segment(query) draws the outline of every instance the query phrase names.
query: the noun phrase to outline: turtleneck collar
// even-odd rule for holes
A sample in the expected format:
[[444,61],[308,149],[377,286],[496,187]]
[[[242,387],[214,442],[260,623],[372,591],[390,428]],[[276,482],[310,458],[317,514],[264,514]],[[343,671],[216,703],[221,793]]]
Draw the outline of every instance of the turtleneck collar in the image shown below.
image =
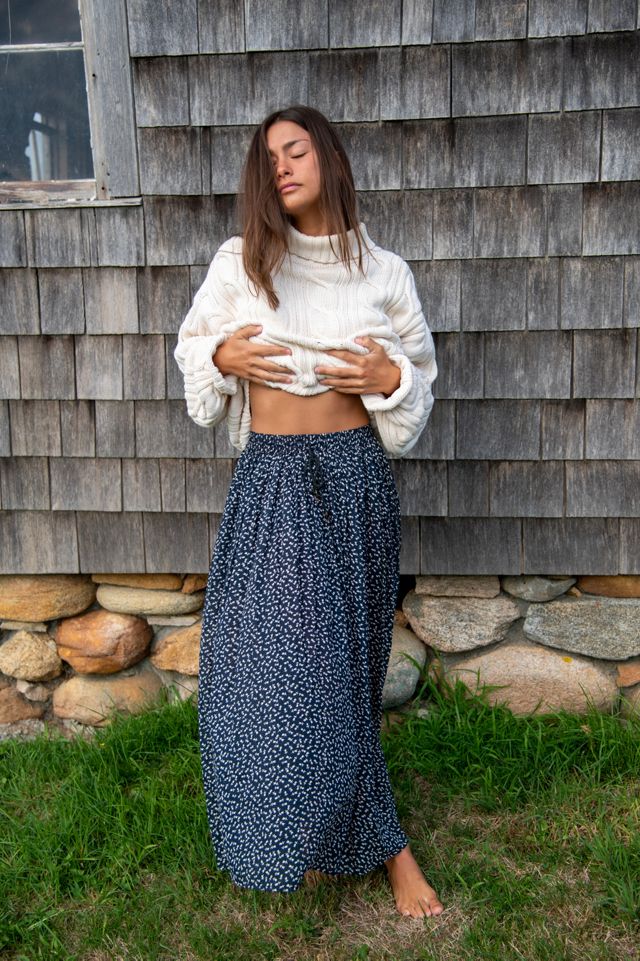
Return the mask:
[[[339,234],[313,236],[300,232],[289,221],[288,226],[288,246],[291,253],[306,259],[322,263],[336,263],[341,262],[340,251]],[[355,229],[353,228],[347,231],[347,241],[356,261],[358,256],[358,244]],[[369,236],[364,223],[359,221],[359,227],[363,242],[363,255],[365,255],[367,246],[371,249],[374,245]]]

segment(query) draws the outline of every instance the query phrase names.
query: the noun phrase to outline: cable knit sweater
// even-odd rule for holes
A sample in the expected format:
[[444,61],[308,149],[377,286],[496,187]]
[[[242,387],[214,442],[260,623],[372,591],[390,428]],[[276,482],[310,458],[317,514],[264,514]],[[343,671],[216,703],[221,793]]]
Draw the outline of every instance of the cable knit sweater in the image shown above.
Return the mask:
[[[383,346],[392,362],[400,368],[400,385],[390,396],[378,393],[359,394],[376,435],[389,456],[401,457],[413,448],[426,424],[434,402],[431,386],[437,374],[433,339],[421,307],[411,269],[400,256],[373,243],[363,223],[358,224],[368,252],[363,248],[364,277],[354,261],[351,276],[339,257],[338,235],[310,236],[288,224],[288,254],[271,278],[281,306],[273,312],[262,291],[257,299],[242,266],[242,236],[232,236],[219,247],[179,329],[174,357],[183,375],[188,416],[200,426],[213,427],[226,416],[230,442],[239,450],[245,449],[251,428],[248,380],[232,374],[223,375],[212,360],[217,347],[239,327],[259,323],[264,329],[250,341],[290,346],[292,353],[267,355],[268,359],[291,369],[296,378],[291,382],[266,381],[272,387],[307,397],[331,389],[313,369],[318,365],[342,366],[347,362],[324,351],[334,348],[366,353],[368,348],[353,339],[367,334]],[[347,235],[355,259],[359,250],[353,228]]]

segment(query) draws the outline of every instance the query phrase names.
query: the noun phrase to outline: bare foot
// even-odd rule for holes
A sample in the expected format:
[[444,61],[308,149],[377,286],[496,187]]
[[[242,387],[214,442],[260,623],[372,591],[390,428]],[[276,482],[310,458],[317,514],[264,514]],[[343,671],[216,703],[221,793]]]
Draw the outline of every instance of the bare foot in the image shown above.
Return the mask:
[[392,888],[397,909],[401,914],[417,918],[441,914],[444,909],[436,894],[435,890],[428,884],[407,843],[399,853],[385,861],[389,878]]

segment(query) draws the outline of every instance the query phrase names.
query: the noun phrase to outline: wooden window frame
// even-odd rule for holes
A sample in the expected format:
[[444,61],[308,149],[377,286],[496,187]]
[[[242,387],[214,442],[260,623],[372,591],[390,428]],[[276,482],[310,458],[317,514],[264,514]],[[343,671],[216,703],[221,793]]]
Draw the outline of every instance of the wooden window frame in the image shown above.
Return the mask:
[[84,48],[84,61],[91,142],[95,179],[30,181],[0,181],[0,210],[13,208],[99,205],[140,203],[138,163],[131,65],[125,0],[78,0],[83,41],[35,44],[0,45],[0,53],[21,51]]

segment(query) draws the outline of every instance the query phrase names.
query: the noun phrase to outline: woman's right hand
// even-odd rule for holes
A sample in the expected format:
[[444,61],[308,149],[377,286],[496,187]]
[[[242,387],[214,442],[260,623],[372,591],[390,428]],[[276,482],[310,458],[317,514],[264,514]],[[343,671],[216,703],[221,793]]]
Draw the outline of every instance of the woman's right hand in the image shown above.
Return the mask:
[[288,347],[249,342],[249,338],[258,334],[262,329],[262,325],[247,325],[237,330],[218,346],[212,358],[213,362],[224,375],[233,374],[249,381],[261,383],[268,381],[277,381],[290,382],[294,380],[291,370],[283,365],[265,359],[266,355],[282,353],[290,355],[291,351]]

